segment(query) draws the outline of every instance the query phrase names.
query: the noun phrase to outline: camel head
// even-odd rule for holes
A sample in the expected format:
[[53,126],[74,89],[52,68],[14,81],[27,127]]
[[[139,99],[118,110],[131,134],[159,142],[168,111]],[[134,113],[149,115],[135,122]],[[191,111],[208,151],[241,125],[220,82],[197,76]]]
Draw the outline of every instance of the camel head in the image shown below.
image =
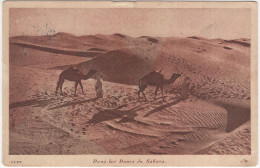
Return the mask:
[[173,80],[173,82],[181,76],[181,74],[179,74],[173,73],[170,79],[172,82]]
[[164,80],[164,84],[170,84],[174,82],[176,82],[174,81],[182,75],[180,74],[173,73],[170,79],[168,80]]
[[87,74],[87,75],[84,76],[84,80],[86,80],[90,78],[98,72],[97,70],[91,69],[90,69]]

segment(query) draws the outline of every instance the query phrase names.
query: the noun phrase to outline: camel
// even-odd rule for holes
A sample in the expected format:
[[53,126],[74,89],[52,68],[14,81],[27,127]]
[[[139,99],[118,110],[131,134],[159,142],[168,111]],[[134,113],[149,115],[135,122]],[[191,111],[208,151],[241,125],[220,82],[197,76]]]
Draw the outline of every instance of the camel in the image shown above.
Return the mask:
[[165,79],[161,73],[162,69],[161,71],[153,71],[143,77],[139,80],[139,86],[138,97],[140,101],[140,93],[141,91],[144,97],[146,101],[147,100],[145,95],[144,92],[145,88],[149,85],[152,86],[156,86],[155,94],[154,99],[156,99],[157,92],[160,87],[161,90],[163,101],[166,101],[164,100],[163,91],[163,85],[170,84],[174,82],[176,82],[174,81],[182,75],[180,74],[173,73],[170,79],[169,80]]
[[71,67],[65,70],[59,75],[59,79],[57,83],[56,92],[57,95],[57,91],[60,87],[61,94],[62,96],[62,86],[65,80],[71,81],[75,81],[75,90],[74,94],[76,97],[76,92],[78,84],[80,84],[82,91],[83,95],[84,94],[83,87],[81,81],[82,80],[86,80],[92,77],[97,71],[92,69],[85,75],[83,75],[81,71],[77,69],[74,69],[71,65]]

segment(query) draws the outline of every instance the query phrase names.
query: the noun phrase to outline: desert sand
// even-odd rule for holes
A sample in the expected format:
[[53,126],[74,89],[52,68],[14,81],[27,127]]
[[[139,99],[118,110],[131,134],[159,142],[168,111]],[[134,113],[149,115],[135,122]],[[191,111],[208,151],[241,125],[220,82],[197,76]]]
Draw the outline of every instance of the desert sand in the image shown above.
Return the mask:
[[[243,155],[251,153],[250,105],[250,39],[235,39],[231,40],[217,39],[208,39],[196,36],[183,38],[175,37],[150,37],[146,36],[134,37],[117,33],[112,35],[95,35],[77,36],[66,33],[59,33],[55,35],[37,36],[24,36],[10,37],[10,105],[9,116],[10,142],[9,153],[14,155],[51,154],[204,154],[234,154]],[[74,95],[74,82],[65,81],[63,88],[64,94],[55,94],[56,85],[60,73],[71,65],[86,74],[92,68],[104,74],[104,97],[97,100],[94,86],[95,78],[82,81],[85,93],[83,95],[79,86],[75,97]],[[148,101],[138,99],[138,80],[153,70],[161,70],[165,78],[169,79],[173,73],[179,73],[183,75],[172,84],[164,87],[164,95],[166,101],[162,101],[160,89],[158,92],[157,99],[153,100],[155,87],[148,87],[145,91]],[[190,96],[184,100],[179,95],[184,79],[188,76],[191,80],[189,92]]]

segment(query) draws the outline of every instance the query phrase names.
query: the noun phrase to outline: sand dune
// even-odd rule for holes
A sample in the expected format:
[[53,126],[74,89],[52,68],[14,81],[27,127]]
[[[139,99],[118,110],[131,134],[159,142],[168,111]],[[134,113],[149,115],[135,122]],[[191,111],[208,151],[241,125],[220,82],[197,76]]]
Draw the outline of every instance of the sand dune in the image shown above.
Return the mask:
[[[96,35],[76,36],[71,34],[65,33],[58,33],[54,35],[34,36],[20,36],[10,37],[10,42],[12,43],[27,44],[44,47],[45,48],[56,48],[60,50],[71,51],[75,50],[78,51],[86,51],[92,48],[98,48],[102,50],[109,50],[116,49],[124,47],[133,41],[136,41],[136,39],[131,37],[119,34],[109,35]],[[121,37],[124,36],[124,38]]]
[[[112,35],[98,35],[76,36],[65,33],[58,33],[57,35],[36,37],[24,36],[10,38],[13,42],[18,40],[20,45],[10,42],[10,153],[17,154],[250,154],[251,150],[250,145],[250,44],[250,40],[246,39],[227,40],[219,39],[209,39],[198,37],[181,38],[169,37],[168,38],[143,36],[137,38],[117,33]],[[61,72],[71,64],[86,74],[91,69],[96,69],[104,74],[104,97],[99,99],[95,98],[94,79],[83,81],[85,95],[82,94],[80,89],[77,90],[78,96],[74,96],[74,82],[64,81],[64,95],[55,94],[56,83]],[[167,80],[174,73],[182,73],[182,77],[173,84],[165,87],[165,102],[162,101],[160,90],[156,100],[153,100],[155,87],[149,87],[144,91],[149,101],[138,100],[137,94],[138,88],[137,84],[140,78],[151,71],[160,69]],[[179,94],[186,76],[191,77],[190,96],[186,99],[181,98]],[[90,58],[84,58],[71,52],[80,51],[100,53]],[[39,146],[37,140],[33,136],[41,138]],[[55,49],[54,53],[48,49]]]
[[10,40],[11,42],[15,41],[27,43],[44,46],[47,47],[66,48],[75,49],[79,49],[83,50],[89,48],[90,46],[86,44],[82,41],[76,38],[78,37],[67,33],[58,33],[54,35],[35,36],[21,36],[11,37]]
[[59,65],[60,65],[62,61],[62,64],[75,64],[80,62],[85,61],[90,58],[81,57],[77,57],[70,55],[64,55],[57,53],[53,53],[40,50],[38,50],[35,48],[29,48],[20,46],[10,43],[10,48],[9,52],[10,54],[9,58],[10,66],[28,66],[38,68],[36,67],[46,69]]
[[139,79],[144,75],[150,71],[152,66],[152,62],[145,59],[136,54],[131,52],[131,50],[137,50],[139,49],[133,48],[132,47],[130,51],[127,47],[127,49],[114,50],[106,53],[106,54],[101,55],[89,61],[84,62],[77,65],[78,68],[83,70],[86,72],[90,69],[95,69],[102,72],[104,75],[104,80],[105,80],[118,83],[131,84],[129,85],[137,84]]
[[[225,48],[229,46],[217,44],[208,39],[206,40],[201,40],[186,38],[156,38],[161,43],[153,43],[148,41],[147,39],[152,37],[146,37],[139,38],[131,41],[125,42],[123,48],[108,51],[108,52],[98,55],[98,58],[93,59],[88,62],[79,64],[78,66],[83,71],[87,71],[91,68],[96,68],[104,71],[105,74],[109,69],[118,70],[122,70],[122,67],[127,67],[128,61],[123,60],[131,57],[139,59],[138,64],[144,65],[134,69],[138,72],[132,72],[137,74],[134,81],[137,81],[144,74],[154,69],[159,69],[163,68],[163,72],[166,77],[170,77],[173,72],[182,72],[188,75],[197,76],[194,78],[203,77],[210,78],[213,80],[233,80],[230,78],[236,78],[232,81],[239,83],[244,82],[246,83],[249,79],[249,72],[250,58],[247,56],[249,52],[242,52],[235,48],[231,51]],[[105,77],[106,79],[117,83],[121,78],[120,74],[117,79],[110,79],[111,77]],[[236,81],[239,76],[244,76],[245,81]],[[100,35],[94,36],[92,37],[98,38],[102,41],[104,37]],[[118,63],[111,64],[111,60],[119,59]],[[124,75],[133,76],[126,70]],[[125,40],[130,38],[113,37],[118,38]],[[107,76],[112,73],[109,73],[104,76]],[[129,68],[133,68],[129,64]],[[218,70],[218,74],[214,73]],[[122,66],[118,68],[115,66]]]
[[[101,54],[103,50],[101,49],[91,48],[87,51],[73,50],[71,49],[61,48],[47,47],[35,44],[26,43],[22,42],[12,42],[13,44],[21,47],[34,49],[47,52],[61,54],[65,55],[69,55],[83,57],[90,57],[90,58]],[[98,51],[100,52],[97,52]]]
[[251,141],[250,122],[247,122],[240,127],[238,128],[228,135],[208,146],[196,152],[198,154],[223,154],[221,155],[229,154],[238,155],[242,153],[245,154],[251,154]]

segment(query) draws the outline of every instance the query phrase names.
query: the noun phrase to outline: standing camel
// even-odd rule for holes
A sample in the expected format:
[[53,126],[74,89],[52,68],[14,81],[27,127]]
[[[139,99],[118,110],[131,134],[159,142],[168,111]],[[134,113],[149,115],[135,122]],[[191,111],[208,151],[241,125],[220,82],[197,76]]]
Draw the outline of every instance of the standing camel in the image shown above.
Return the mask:
[[80,84],[82,91],[83,95],[84,94],[83,87],[81,81],[82,80],[86,80],[92,77],[97,71],[92,69],[85,75],[83,75],[81,71],[77,69],[74,69],[71,65],[71,67],[63,71],[59,76],[59,80],[58,80],[56,89],[56,93],[57,95],[57,91],[60,87],[61,95],[62,93],[62,86],[65,80],[71,81],[75,81],[75,90],[74,94],[76,97],[76,92],[78,84]]
[[149,85],[152,86],[156,86],[155,94],[154,99],[156,99],[157,92],[160,87],[161,90],[163,101],[166,101],[164,100],[163,91],[163,85],[170,84],[174,82],[175,80],[181,76],[181,74],[179,74],[173,73],[170,79],[169,80],[165,79],[161,73],[160,73],[161,71],[158,72],[154,71],[144,76],[144,77],[139,80],[139,86],[138,97],[140,101],[140,93],[141,91],[144,97],[146,101],[147,100],[145,95],[144,92],[145,88]]

